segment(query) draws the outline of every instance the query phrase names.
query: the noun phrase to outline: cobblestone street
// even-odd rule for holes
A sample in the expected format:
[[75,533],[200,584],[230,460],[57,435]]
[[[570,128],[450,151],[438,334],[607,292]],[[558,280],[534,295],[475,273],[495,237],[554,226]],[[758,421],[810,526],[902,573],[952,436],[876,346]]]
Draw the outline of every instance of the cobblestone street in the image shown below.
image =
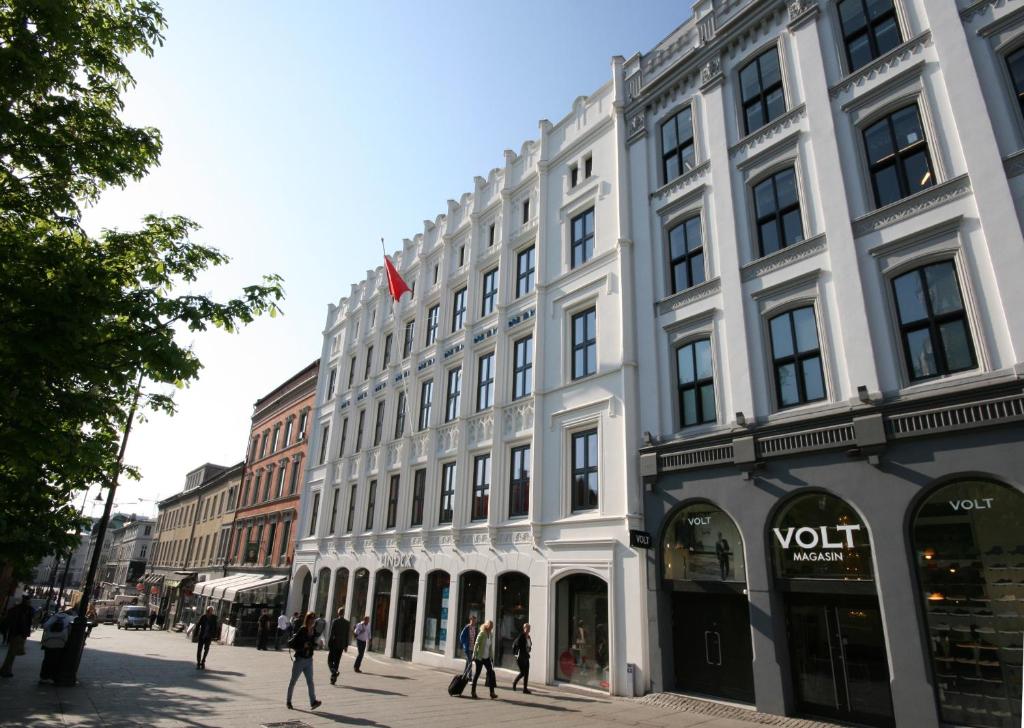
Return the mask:
[[455,698],[447,696],[448,673],[368,654],[361,675],[351,672],[353,653],[343,656],[340,684],[331,687],[324,654],[318,654],[315,668],[318,698],[324,702],[319,711],[309,712],[304,681],[299,680],[293,702],[298,710],[290,711],[283,705],[290,668],[288,653],[213,645],[205,672],[194,669],[194,647],[181,635],[162,632],[124,632],[106,624],[93,631],[83,661],[78,688],[61,688],[37,682],[41,656],[37,631],[27,645],[28,654],[16,660],[13,679],[0,681],[0,726],[56,727],[61,726],[146,726],[154,728],[177,726],[245,728],[285,723],[288,727],[345,725],[403,727],[470,725],[586,726],[596,728],[615,726],[746,728],[754,725],[821,726],[825,724],[761,715],[748,710],[672,696],[649,696],[640,700],[612,698],[537,685],[530,696],[510,691],[510,673],[498,671],[499,700]]

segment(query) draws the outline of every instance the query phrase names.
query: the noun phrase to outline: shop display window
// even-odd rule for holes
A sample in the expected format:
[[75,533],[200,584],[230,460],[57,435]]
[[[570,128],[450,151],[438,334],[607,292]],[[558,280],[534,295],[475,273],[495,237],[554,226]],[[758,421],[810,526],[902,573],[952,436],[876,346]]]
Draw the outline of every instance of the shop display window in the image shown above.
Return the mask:
[[1021,726],[1022,664],[1024,624],[1024,495],[1007,486],[988,481],[966,480],[939,487],[920,507],[912,524],[915,561],[928,630],[930,650],[941,720],[959,725],[1006,728]]
[[375,580],[375,592],[371,617],[371,640],[368,646],[371,651],[378,652],[384,652],[387,637],[393,578],[392,571],[384,569],[377,572]]
[[419,573],[413,570],[405,570],[400,575],[399,584],[394,653],[394,657],[408,661],[412,659],[419,583]]
[[769,535],[777,577],[797,579],[873,580],[870,540],[867,527],[853,509],[843,500],[824,493],[816,492],[794,497],[779,511]]
[[513,643],[521,632],[523,624],[529,622],[529,598],[530,586],[529,577],[519,572],[508,572],[499,577],[497,586],[498,608],[495,628],[496,632],[496,665],[512,669],[518,669],[513,653]]
[[313,609],[317,616],[326,618],[327,604],[329,595],[331,576],[331,572],[329,568],[321,568],[318,574],[317,581],[317,593],[315,606]]
[[427,600],[425,605],[422,650],[431,652],[443,653],[446,647],[449,612],[450,576],[444,571],[434,571],[428,575],[427,584]]
[[454,626],[459,630],[466,624],[471,616],[475,616],[479,626],[485,622],[485,606],[486,578],[484,574],[476,571],[469,571],[461,574],[459,578],[459,601],[458,624]]
[[333,604],[331,614],[327,616],[329,621],[336,617],[339,609],[346,606],[347,595],[349,576],[349,570],[346,568],[340,568],[336,571],[335,580],[335,590]]
[[353,601],[353,608],[350,613],[350,620],[353,626],[367,614],[366,607],[367,603],[369,580],[369,571],[366,569],[358,569],[355,573],[355,579]]
[[663,579],[673,581],[699,581],[746,582],[746,577],[742,538],[733,520],[725,513],[709,503],[703,502],[687,506],[677,512],[666,529],[663,546]]
[[575,574],[562,579],[556,586],[556,612],[555,673],[556,679],[583,686],[604,690],[609,690],[608,589],[605,581],[595,576],[584,574]]

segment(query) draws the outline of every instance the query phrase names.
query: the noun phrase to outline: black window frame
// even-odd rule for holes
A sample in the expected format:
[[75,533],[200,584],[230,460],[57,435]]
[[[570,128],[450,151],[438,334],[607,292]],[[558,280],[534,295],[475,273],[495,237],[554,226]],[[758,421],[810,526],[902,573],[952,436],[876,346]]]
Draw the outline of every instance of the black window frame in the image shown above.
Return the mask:
[[424,346],[431,346],[436,342],[439,323],[440,304],[436,304],[428,310],[425,342]]
[[[893,50],[904,42],[902,30],[893,0],[891,0],[889,9],[873,19],[870,16],[864,0],[839,0],[836,4],[840,32],[843,38],[844,53],[848,72],[852,73],[857,70],[864,67],[881,56]],[[848,31],[843,20],[842,6],[847,3],[859,3],[865,19],[865,26],[858,30]],[[892,21],[895,25],[899,42],[892,48],[880,49],[877,34],[879,27],[887,21]],[[870,58],[855,66],[851,50],[851,43],[863,37],[867,37]]]
[[[915,101],[892,110],[883,116],[864,126],[862,135],[872,194],[877,209],[891,204],[895,204],[912,195],[935,186],[937,182],[935,165],[932,159],[926,131],[919,104]],[[914,107],[920,132],[920,139],[902,148],[898,146],[893,120],[893,116]],[[869,132],[883,124],[887,126],[888,134],[893,151],[875,161],[871,160],[868,139]],[[912,190],[906,167],[906,163],[909,158],[920,153],[922,149],[927,166],[927,184],[919,185],[919,189]],[[890,168],[894,168],[900,197],[883,203],[878,182],[879,174]]]
[[[896,318],[904,359],[905,371],[910,382],[917,383],[976,369],[978,362],[970,319],[964,302],[963,289],[955,262],[950,259],[931,262],[903,272],[891,278],[891,289],[893,293]],[[952,277],[956,283],[960,306],[959,310],[936,315],[931,295],[927,295],[928,285],[926,270],[946,265],[952,268]],[[923,298],[927,318],[903,323],[896,286],[896,281],[914,274],[919,276],[922,291],[926,294]],[[959,321],[963,326],[971,362],[969,366],[953,369],[949,367],[941,327]],[[936,367],[936,373],[923,376],[915,376],[911,362],[912,358],[908,338],[909,334],[927,329]]]
[[388,333],[385,335],[382,364],[382,369],[386,369],[390,366],[393,346],[393,333]]
[[485,272],[482,277],[483,291],[481,301],[481,317],[485,317],[493,313],[496,307],[498,288],[498,268],[495,267],[490,270]]
[[378,446],[382,443],[383,426],[385,415],[385,405],[386,401],[383,397],[377,404],[376,418],[374,427],[373,448]]
[[496,223],[491,222],[489,228],[488,247],[493,247],[496,240]]
[[[669,271],[672,293],[675,294],[706,282],[706,259],[704,251],[702,218],[699,213],[682,220],[668,229],[666,235],[666,243],[669,261]],[[679,255],[673,255],[673,235],[680,231],[683,237],[682,243],[683,253]],[[699,245],[692,249],[690,238],[691,224],[693,220],[697,222],[696,229],[700,238]],[[677,271],[681,268],[685,275],[685,285],[679,286]],[[700,260],[699,265],[695,262],[698,256]]]
[[478,373],[476,407],[476,412],[481,412],[491,408],[494,402],[494,370],[495,353],[493,350],[482,355],[478,359],[477,375]]
[[523,202],[522,207],[522,225],[528,223],[530,219],[530,199],[526,198]]
[[322,465],[326,462],[328,453],[327,450],[329,443],[330,426],[329,423],[324,425],[321,430],[321,444],[318,461],[318,464]]
[[364,407],[358,413],[356,437],[355,442],[354,453],[358,453],[361,451],[365,422],[366,407]]
[[[334,487],[333,492],[331,514],[329,522],[328,535],[333,535],[335,534],[341,487]],[[268,544],[268,548],[272,545]]]
[[377,483],[377,479],[369,480],[368,487],[368,495],[365,526],[364,531],[372,531],[374,526],[375,507]]
[[[594,252],[595,234],[594,230],[595,224],[595,208],[591,207],[570,219],[570,267],[574,269],[584,264],[593,258]],[[577,221],[582,223],[581,237],[576,237]]]
[[404,326],[403,353],[402,358],[403,360],[407,359],[411,356],[414,346],[415,319],[410,320],[405,322]]
[[411,502],[411,506],[410,527],[423,526],[423,519],[425,500],[426,477],[427,471],[424,467],[415,471],[414,472],[413,492]]
[[[757,68],[758,92],[754,95],[744,99],[743,95],[742,82],[738,88],[743,115],[744,134],[750,134],[768,125],[785,114],[788,108],[783,80],[784,74],[781,55],[776,44],[760,53],[739,70],[738,78],[742,79],[743,72],[755,64]],[[762,75],[761,60],[770,54],[774,54],[779,67],[779,80],[765,87]],[[783,100],[783,109],[773,117],[769,116],[768,97],[776,91],[781,91]],[[755,105],[759,106],[764,122],[758,126],[751,129],[748,111]]]
[[471,521],[477,522],[487,520],[489,508],[489,497],[491,482],[491,457],[488,452],[474,457],[473,472],[473,489],[471,505]]
[[368,379],[372,372],[373,358],[374,348],[372,344],[366,347],[366,354],[364,372],[364,381]]
[[346,416],[342,418],[342,423],[340,439],[338,455],[339,458],[344,457],[345,451],[345,447],[347,439],[348,417]]
[[[571,380],[576,381],[594,375],[597,371],[597,355],[596,306],[592,306],[572,315],[570,322],[571,352]],[[577,341],[577,324],[578,320],[583,320],[583,339]],[[582,353],[583,370],[580,370],[577,366],[578,355]],[[590,355],[592,351],[594,362],[593,370],[590,367]],[[592,322],[587,319],[592,318]]]
[[404,432],[406,421],[407,395],[404,389],[398,392],[396,406],[396,420],[394,434],[394,439],[398,439],[404,436]]
[[[1007,72],[1012,87],[1011,89],[1015,95],[1019,111],[1021,115],[1020,119],[1024,119],[1024,46],[1020,46],[1006,53],[1004,57],[1004,63],[1006,64]],[[1012,61],[1018,58],[1022,60],[1022,73],[1020,78],[1016,77],[1013,71],[1014,67]]]
[[448,370],[446,376],[445,424],[455,420],[459,417],[461,408],[462,372],[462,368],[460,364]]
[[468,288],[464,286],[453,294],[453,305],[451,325],[451,332],[454,333],[464,328],[466,317]]
[[[313,494],[314,495],[309,526],[308,537],[312,537],[315,536],[319,514],[319,504],[320,506],[321,493],[318,491]],[[258,539],[256,546],[259,547],[259,541]],[[259,539],[262,539],[262,534],[260,534]]]
[[[711,340],[708,336],[687,341],[676,347],[676,370],[677,404],[679,411],[679,421],[681,429],[704,424],[709,424],[717,422],[717,407],[713,365],[710,376],[701,378],[698,373],[697,356],[697,345],[706,343],[711,354]],[[690,360],[694,374],[693,381],[685,383],[681,381],[680,358],[686,349],[690,349]],[[696,418],[693,422],[687,422],[685,416],[684,397],[686,391],[694,391]],[[711,385],[712,408],[715,414],[710,418],[704,418],[704,389],[707,385]]]
[[[684,175],[687,171],[686,164],[690,163],[691,169],[696,163],[696,149],[693,122],[693,108],[692,104],[680,110],[661,125],[659,137],[662,180],[664,185]],[[680,117],[685,114],[688,118],[688,138],[682,139],[680,135]],[[675,134],[676,145],[670,149],[666,149],[666,132],[670,128]],[[678,174],[669,176],[669,163],[674,160],[678,166]]]
[[[803,241],[805,237],[799,182],[795,166],[786,166],[760,179],[750,187],[752,198],[752,207],[756,230],[759,257],[763,257]],[[793,184],[796,191],[795,201],[780,208],[779,197],[779,179],[786,174],[793,174]],[[800,237],[791,241],[786,240],[784,220],[794,211],[798,214],[800,223]],[[757,208],[758,190],[767,185],[771,186],[773,209],[768,212],[759,212]],[[762,230],[763,226],[774,222],[779,245],[776,250],[766,250]]]
[[[534,335],[530,334],[517,340],[513,344],[513,369],[512,400],[515,401],[532,395],[533,339]],[[525,350],[522,363],[520,363],[520,349],[521,345]]]
[[346,521],[346,528],[345,533],[347,534],[352,532],[354,527],[354,515],[357,503],[358,489],[358,483],[352,483],[350,491],[350,499],[348,513]]
[[[336,369],[332,367],[329,373],[329,378],[327,388],[326,397],[325,399],[329,401],[334,397],[337,373]],[[275,435],[274,442],[277,443],[276,428],[275,429]]]
[[350,364],[347,388],[351,389],[353,387],[355,374],[357,363],[357,356],[353,355],[350,359]]
[[438,524],[449,524],[453,523],[454,515],[454,499],[456,468],[456,462],[453,461],[442,464],[441,473],[441,479],[439,491],[439,501]]
[[530,461],[531,453],[531,445],[528,444],[512,447],[510,451],[509,518],[525,517],[529,515],[530,475],[531,465]]
[[421,382],[418,423],[418,431],[422,431],[429,427],[432,407],[433,379],[429,379]]
[[[779,409],[786,409],[828,399],[828,386],[825,378],[823,354],[821,348],[821,339],[817,313],[813,305],[805,305],[792,308],[773,316],[768,320],[769,342],[769,349],[772,360],[776,403]],[[814,317],[817,348],[798,351],[794,314],[802,310],[810,310]],[[823,396],[812,399],[807,396],[803,365],[804,361],[817,357],[821,373]],[[788,317],[790,338],[791,354],[783,356],[776,356],[772,322],[783,317]],[[781,379],[779,375],[779,368],[792,363],[797,384],[798,401],[788,404],[783,404]]]
[[[570,442],[571,450],[570,454],[571,462],[571,509],[573,513],[595,510],[599,507],[600,499],[600,485],[599,466],[598,462],[590,463],[590,454],[591,450],[589,439],[593,438],[595,442],[594,448],[595,454],[599,452],[598,431],[596,427],[572,433]],[[587,441],[584,447],[584,458],[582,463],[577,461],[577,442],[585,437]],[[597,476],[597,491],[594,495],[592,504],[590,500],[589,477],[592,474]],[[585,503],[581,503],[585,488],[587,497]],[[582,476],[584,486],[579,485]]]
[[[517,253],[516,264],[516,299],[520,298],[532,292],[535,286],[536,262],[536,254],[535,245],[531,245]],[[527,267],[524,268],[524,260]]]
[[400,474],[392,474],[389,480],[389,489],[385,529],[392,529],[396,528],[397,518],[398,504],[400,492]]

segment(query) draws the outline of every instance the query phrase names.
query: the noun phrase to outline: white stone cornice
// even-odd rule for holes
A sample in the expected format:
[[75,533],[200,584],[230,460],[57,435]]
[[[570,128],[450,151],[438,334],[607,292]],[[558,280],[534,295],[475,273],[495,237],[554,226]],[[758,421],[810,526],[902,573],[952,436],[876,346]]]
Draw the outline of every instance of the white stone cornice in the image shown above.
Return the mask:
[[773,121],[739,140],[739,141],[728,149],[731,159],[742,153],[750,154],[752,151],[778,137],[785,131],[804,118],[806,111],[806,106],[802,104],[787,112]]
[[786,247],[744,265],[741,270],[741,277],[744,282],[749,281],[788,266],[799,261],[818,254],[826,250],[827,246],[825,234],[820,234]]
[[663,315],[688,306],[694,303],[712,296],[721,291],[721,281],[719,277],[715,277],[700,284],[684,290],[658,301],[656,305],[658,315]]
[[887,75],[890,70],[897,67],[908,59],[923,52],[924,48],[931,44],[931,32],[926,30],[864,66],[851,73],[829,89],[829,96],[834,99],[850,91],[855,87],[860,87],[870,80]]
[[853,235],[857,237],[870,233],[917,215],[951,201],[970,194],[972,188],[970,178],[965,174],[924,190],[853,220]]
[[710,160],[707,160],[697,165],[687,172],[664,185],[650,194],[652,200],[658,202],[664,202],[676,197],[684,190],[692,186],[705,177],[710,170]]

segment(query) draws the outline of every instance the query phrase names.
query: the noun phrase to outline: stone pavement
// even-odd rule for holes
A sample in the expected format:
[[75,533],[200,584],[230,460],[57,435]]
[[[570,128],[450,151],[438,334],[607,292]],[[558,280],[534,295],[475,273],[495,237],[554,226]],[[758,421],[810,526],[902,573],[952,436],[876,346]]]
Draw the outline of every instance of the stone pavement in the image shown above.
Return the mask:
[[499,670],[499,700],[448,697],[446,689],[452,673],[367,654],[361,675],[352,673],[353,649],[343,657],[339,685],[330,686],[325,653],[318,653],[315,664],[316,689],[323,706],[311,713],[302,677],[292,700],[298,710],[288,710],[284,704],[291,663],[287,652],[258,652],[254,648],[212,646],[206,671],[195,670],[195,648],[183,635],[163,632],[119,631],[110,624],[94,629],[79,670],[80,686],[63,689],[37,681],[41,657],[37,631],[28,643],[27,656],[17,658],[12,679],[0,680],[0,725],[36,728],[145,726],[149,728],[182,727],[253,728],[280,723],[292,728],[344,725],[398,728],[426,728],[430,726],[523,725],[533,728],[581,726],[608,728],[615,726],[702,728],[752,728],[759,724],[800,728],[825,724],[759,714],[746,709],[658,694],[636,700],[615,698],[569,689],[535,686],[531,696],[511,692],[509,674]]

